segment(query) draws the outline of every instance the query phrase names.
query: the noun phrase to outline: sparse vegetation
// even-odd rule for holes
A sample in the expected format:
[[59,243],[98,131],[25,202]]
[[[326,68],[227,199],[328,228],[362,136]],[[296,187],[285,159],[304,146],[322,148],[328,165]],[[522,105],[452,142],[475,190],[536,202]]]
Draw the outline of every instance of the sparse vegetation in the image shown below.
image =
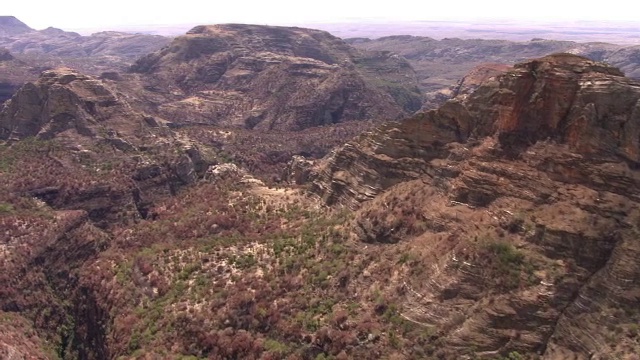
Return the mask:
[[[180,91],[146,87],[142,95],[157,100],[145,113],[164,106],[159,97],[196,91],[198,95],[181,102],[169,128],[162,119],[136,113],[140,104],[129,102],[131,81],[142,81],[143,72],[90,81],[108,94],[117,89],[117,102],[85,99],[78,104],[84,117],[104,108],[123,117],[97,116],[51,140],[30,138],[0,146],[0,355],[5,347],[20,350],[16,357],[75,359],[367,359],[371,358],[444,359],[495,357],[502,360],[537,359],[539,350],[563,346],[565,334],[597,344],[598,356],[622,357],[640,350],[639,320],[634,283],[637,261],[638,215],[636,199],[632,166],[601,152],[595,165],[562,139],[519,141],[529,147],[512,155],[498,129],[488,119],[473,109],[498,103],[508,109],[512,94],[530,85],[504,91],[490,87],[491,98],[481,104],[450,102],[445,112],[422,114],[403,122],[391,123],[343,147],[351,153],[338,152],[312,169],[313,188],[323,199],[285,181],[282,171],[293,154],[318,159],[364,130],[373,129],[374,122],[357,121],[295,131],[257,131],[200,124],[182,127],[180,116],[188,109],[188,122],[203,115],[205,100],[220,99],[241,107],[246,92],[224,94],[195,85],[187,70],[174,65]],[[353,82],[350,65],[333,52],[322,72],[340,68],[352,92],[341,92],[336,103],[355,99],[360,88],[381,87],[405,107],[415,107],[415,90],[403,86],[406,76]],[[264,95],[285,101],[297,88],[264,80]],[[390,69],[376,67],[378,59],[357,59],[355,71],[377,76]],[[544,90],[588,74],[583,65],[568,78],[545,82]],[[322,121],[332,122],[348,109],[320,110]],[[332,98],[320,99],[311,85],[301,99],[334,104]],[[228,162],[243,168],[225,167],[229,173],[215,175],[208,166]],[[216,116],[235,123],[231,110],[214,108]],[[153,55],[138,62],[139,71],[150,71]],[[378,56],[406,67],[404,60],[382,52]],[[565,95],[552,93],[554,114]],[[209,52],[219,45],[197,35]],[[265,120],[259,114],[245,123],[250,128]],[[200,75],[212,76],[216,69],[203,66]],[[295,71],[316,69],[317,59]],[[252,98],[253,115],[260,103]],[[617,136],[618,125],[606,136]],[[594,97],[606,104],[604,93]],[[518,121],[508,115],[500,121]],[[518,81],[520,72],[506,82]]]

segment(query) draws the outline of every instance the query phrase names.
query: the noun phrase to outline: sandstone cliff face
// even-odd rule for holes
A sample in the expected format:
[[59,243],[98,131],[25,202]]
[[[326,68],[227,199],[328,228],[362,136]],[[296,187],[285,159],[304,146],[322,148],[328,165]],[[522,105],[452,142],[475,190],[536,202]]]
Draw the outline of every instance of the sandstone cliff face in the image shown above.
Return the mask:
[[[67,68],[44,71],[37,81],[25,84],[0,110],[0,139],[17,144],[22,140],[33,138],[37,141],[55,140],[68,160],[59,160],[49,149],[42,156],[59,163],[64,171],[54,179],[27,185],[21,192],[44,200],[49,204],[58,208],[81,209],[88,212],[92,220],[105,227],[123,214],[134,218],[147,217],[150,199],[157,194],[168,194],[181,186],[190,184],[203,177],[211,160],[204,155],[196,143],[185,137],[179,137],[168,128],[151,117],[135,111],[128,102],[126,97],[101,80]],[[104,179],[70,187],[66,183],[64,172],[79,166]],[[114,164],[119,164],[119,169],[112,171]]]
[[538,39],[522,42],[503,40],[491,40],[448,38],[437,40],[432,38],[416,36],[389,36],[372,40],[368,39],[347,39],[347,41],[356,47],[363,50],[392,51],[406,58],[416,70],[421,88],[426,95],[425,108],[434,109],[449,99],[457,81],[478,65],[490,63],[511,64],[554,53],[565,52],[584,56],[592,60],[606,62],[621,69],[628,77],[637,78],[640,65],[637,46],[623,46],[605,43],[580,43],[576,42]]
[[100,131],[107,133],[109,125],[133,131],[134,124],[142,122],[142,116],[134,112],[126,102],[119,99],[115,92],[107,87],[99,80],[87,76],[70,69],[63,68],[55,70],[45,71],[36,82],[24,85],[0,112],[0,139],[22,139],[34,136],[46,139],[65,133],[71,136],[77,135],[89,137],[96,137]]
[[184,36],[177,38],[168,46],[137,61],[131,68],[133,72],[142,74],[141,80],[148,91],[163,94],[163,98],[156,100],[159,114],[178,123],[192,123],[196,122],[250,128],[292,130],[353,120],[377,120],[396,119],[420,108],[421,101],[412,68],[401,57],[380,53],[370,54],[357,51],[342,41],[325,32],[307,29],[248,25],[197,26]]
[[[624,77],[620,71],[601,63],[592,62],[574,55],[560,54],[516,65],[513,70],[480,87],[470,95],[449,101],[439,109],[422,114],[398,124],[387,125],[346,145],[325,161],[317,175],[326,180],[317,182],[319,188],[330,189],[330,174],[346,171],[355,184],[364,184],[382,190],[393,184],[393,179],[404,180],[404,176],[375,175],[365,178],[349,167],[338,165],[343,161],[361,161],[358,152],[375,159],[383,159],[395,168],[404,161],[423,162],[449,153],[445,145],[453,141],[461,142],[477,141],[489,136],[496,137],[501,150],[516,156],[539,140],[547,140],[565,144],[572,151],[593,157],[612,159],[623,159],[634,168],[640,160],[638,153],[638,103],[640,90],[638,83]],[[417,176],[429,167],[403,166]],[[343,198],[339,191],[321,191],[330,198]],[[345,195],[344,200],[349,203],[358,196]],[[366,190],[358,191],[353,187],[349,190],[361,194],[371,192]]]
[[440,108],[398,123],[389,123],[341,147],[310,170],[298,159],[296,173],[305,171],[313,189],[329,204],[339,203],[359,210],[350,228],[361,241],[377,243],[398,243],[399,248],[421,253],[421,259],[430,259],[428,275],[415,276],[408,272],[400,280],[405,284],[403,317],[437,330],[444,345],[461,355],[472,346],[477,355],[489,357],[514,351],[555,359],[609,358],[637,352],[640,347],[637,337],[625,335],[640,318],[637,309],[640,282],[638,228],[640,217],[639,129],[640,123],[640,84],[625,77],[617,69],[573,55],[559,54],[516,65],[514,69],[482,86],[469,95],[448,102]]

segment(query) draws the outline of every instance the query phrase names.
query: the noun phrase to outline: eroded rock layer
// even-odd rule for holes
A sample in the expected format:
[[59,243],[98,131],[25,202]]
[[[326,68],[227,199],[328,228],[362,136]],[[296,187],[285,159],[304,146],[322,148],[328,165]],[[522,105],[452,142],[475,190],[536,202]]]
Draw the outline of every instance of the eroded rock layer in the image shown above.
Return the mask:
[[178,123],[203,123],[265,129],[293,130],[354,120],[380,120],[397,119],[419,109],[422,101],[413,70],[403,58],[387,53],[368,53],[357,51],[340,39],[322,31],[308,29],[246,25],[217,25],[213,26],[199,26],[173,41],[170,45],[137,61],[131,68],[133,72],[141,74],[145,89],[151,91],[146,98],[157,103],[157,110],[160,115]]
[[627,78],[615,68],[572,55],[558,54],[516,65],[514,69],[479,87],[473,94],[447,102],[443,107],[398,123],[390,123],[356,139],[313,166],[297,160],[296,175],[304,172],[313,189],[329,204],[342,204],[358,210],[351,227],[358,239],[371,243],[392,243],[433,258],[428,275],[405,277],[404,316],[415,322],[438,329],[446,347],[461,356],[472,346],[475,354],[490,357],[500,353],[537,354],[549,359],[609,358],[637,352],[638,342],[633,333],[638,314],[640,274],[639,268],[640,178],[639,166],[640,84]]

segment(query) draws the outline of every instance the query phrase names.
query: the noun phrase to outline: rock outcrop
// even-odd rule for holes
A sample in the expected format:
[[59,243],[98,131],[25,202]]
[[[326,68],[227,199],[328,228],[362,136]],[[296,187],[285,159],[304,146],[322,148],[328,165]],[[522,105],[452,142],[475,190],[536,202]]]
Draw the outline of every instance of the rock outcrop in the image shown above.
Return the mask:
[[[73,166],[58,159],[47,150],[45,157],[56,159],[64,169],[70,169],[80,163],[98,173],[107,169],[101,181],[85,186],[78,186],[71,192],[63,186],[55,185],[35,184],[24,189],[24,193],[43,200],[57,208],[81,209],[87,211],[93,220],[105,226],[124,209],[135,217],[146,217],[153,193],[167,194],[182,186],[192,184],[203,177],[212,159],[205,157],[197,144],[184,137],[180,139],[167,127],[157,123],[154,119],[134,110],[123,95],[101,80],[67,68],[44,71],[37,81],[25,84],[0,110],[0,139],[14,144],[28,138],[45,141],[55,139],[55,143],[62,146],[65,156],[73,159]],[[110,171],[115,163],[119,163],[123,168],[118,171]]]
[[[355,205],[354,199],[366,199],[400,181],[421,176],[430,169],[429,160],[448,156],[447,144],[454,142],[462,143],[479,141],[488,136],[497,137],[501,151],[515,157],[540,140],[555,141],[582,155],[597,158],[621,160],[634,169],[640,161],[638,150],[640,88],[637,82],[624,77],[618,69],[570,54],[559,54],[516,65],[513,70],[480,87],[470,95],[449,101],[439,109],[418,115],[401,123],[389,124],[346,145],[324,161],[317,173],[316,187],[329,199]],[[355,186],[341,186],[344,182]]]
[[96,137],[101,133],[107,136],[110,131],[109,125],[131,134],[135,131],[136,125],[142,123],[142,116],[131,109],[127,102],[119,98],[114,91],[97,79],[79,73],[66,67],[43,72],[38,81],[25,84],[5,106],[0,112],[0,138],[17,140],[29,137],[37,137],[45,139],[67,135],[73,137]]
[[0,105],[7,100],[27,81],[35,80],[38,75],[34,69],[24,62],[18,59],[16,59],[10,51],[4,48],[0,48]]
[[621,69],[628,77],[637,78],[640,65],[637,46],[628,47],[605,43],[579,43],[571,41],[563,41],[538,39],[522,42],[503,40],[492,40],[447,38],[440,40],[427,37],[402,35],[383,37],[374,40],[358,38],[346,40],[359,49],[379,51],[392,51],[406,58],[416,70],[421,88],[426,95],[425,108],[434,109],[449,99],[456,86],[457,81],[477,66],[488,63],[511,64],[555,53],[564,52],[580,55],[595,61],[607,62]]
[[438,330],[443,346],[461,357],[470,346],[478,356],[514,353],[541,355],[543,359],[574,358],[613,358],[636,352],[640,343],[633,336],[618,338],[637,324],[640,280],[638,230],[640,219],[640,83],[624,77],[618,69],[571,54],[558,54],[515,65],[514,69],[479,87],[474,93],[448,102],[438,110],[428,112],[398,123],[389,123],[347,144],[316,165],[308,176],[311,188],[331,204],[342,204],[358,210],[351,227],[361,241],[383,243],[407,242],[407,247],[436,258],[427,277],[406,276],[403,317]]
[[264,129],[295,130],[353,120],[377,120],[398,119],[420,108],[421,98],[415,82],[415,75],[405,59],[389,53],[368,53],[357,51],[339,39],[325,32],[310,29],[245,25],[197,26],[184,36],[177,38],[168,46],[137,61],[130,69],[139,74],[146,90],[153,93],[147,97],[153,102],[153,96],[163,95],[156,105],[161,116],[179,123],[203,123]]

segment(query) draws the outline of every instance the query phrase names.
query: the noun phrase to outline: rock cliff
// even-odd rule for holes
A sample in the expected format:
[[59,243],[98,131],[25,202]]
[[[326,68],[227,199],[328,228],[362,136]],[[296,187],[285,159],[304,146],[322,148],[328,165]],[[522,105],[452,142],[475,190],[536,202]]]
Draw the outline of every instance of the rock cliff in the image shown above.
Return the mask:
[[114,90],[109,88],[99,80],[66,68],[44,71],[37,81],[25,84],[3,108],[0,112],[0,139],[17,139],[32,137],[48,139],[61,135],[95,137],[100,133],[109,133],[109,125],[117,127],[121,131],[134,132],[135,125],[144,123],[141,115],[134,112],[126,101],[119,98]]
[[339,39],[325,32],[310,29],[245,25],[217,25],[196,27],[161,50],[140,59],[130,69],[139,74],[146,90],[165,95],[156,105],[160,114],[179,123],[204,123],[264,129],[295,130],[353,120],[376,120],[397,119],[420,108],[421,98],[412,69],[404,59],[389,53],[369,53],[357,51]]
[[554,53],[565,52],[584,56],[592,60],[606,62],[621,69],[628,77],[637,78],[640,65],[637,46],[624,46],[606,43],[581,43],[570,41],[565,41],[538,39],[522,42],[503,40],[494,40],[447,38],[440,40],[427,37],[402,35],[383,37],[374,40],[358,38],[346,40],[359,49],[381,51],[392,51],[406,58],[416,70],[421,88],[426,94],[425,106],[433,110],[450,98],[447,96],[455,87],[456,82],[478,65],[491,63],[512,64]]
[[[65,175],[58,173],[58,179],[28,185],[22,192],[44,200],[49,204],[62,208],[81,209],[88,212],[92,220],[102,225],[110,224],[124,209],[127,217],[147,217],[147,207],[154,194],[165,195],[204,176],[211,159],[202,153],[197,143],[186,137],[179,137],[160,121],[134,110],[128,102],[127,97],[100,79],[66,68],[44,71],[37,81],[27,83],[18,90],[15,95],[0,108],[0,139],[19,146],[22,140],[33,141],[43,141],[54,140],[66,160],[61,160],[48,150],[44,157],[59,163],[66,172],[79,166],[101,179],[69,188],[65,183]],[[118,171],[112,171],[114,164],[119,164]]]
[[11,97],[25,82],[36,79],[38,74],[31,66],[20,60],[15,58],[9,50],[0,47],[0,105]]
[[[638,163],[638,108],[639,90],[638,83],[623,76],[622,72],[613,67],[568,54],[559,54],[516,65],[513,70],[480,87],[469,95],[452,100],[437,110],[418,115],[402,122],[382,126],[371,134],[367,134],[337,150],[319,166],[317,188],[328,198],[355,205],[354,199],[363,199],[407,178],[404,174],[411,173],[415,178],[430,169],[429,160],[449,156],[448,143],[475,143],[487,137],[495,137],[501,152],[517,158],[529,147],[541,140],[556,142],[584,156],[623,161],[634,169]],[[342,192],[340,182],[331,174],[338,174],[355,187],[346,186]],[[369,167],[365,158],[386,165]],[[388,172],[397,168],[399,176]],[[424,166],[415,167],[416,161]]]
[[403,316],[438,331],[442,345],[460,356],[472,346],[476,355],[488,357],[513,352],[539,355],[546,359],[573,358],[613,358],[637,352],[640,346],[633,332],[639,317],[637,309],[640,280],[638,230],[640,203],[639,143],[640,135],[640,83],[624,77],[618,69],[574,55],[558,54],[515,65],[514,69],[484,84],[471,94],[448,102],[440,108],[397,123],[389,123],[350,142],[314,166],[296,160],[295,174],[304,173],[312,187],[328,204],[342,204],[358,210],[350,226],[356,238],[369,243],[390,243],[429,259],[427,275],[404,274]]

